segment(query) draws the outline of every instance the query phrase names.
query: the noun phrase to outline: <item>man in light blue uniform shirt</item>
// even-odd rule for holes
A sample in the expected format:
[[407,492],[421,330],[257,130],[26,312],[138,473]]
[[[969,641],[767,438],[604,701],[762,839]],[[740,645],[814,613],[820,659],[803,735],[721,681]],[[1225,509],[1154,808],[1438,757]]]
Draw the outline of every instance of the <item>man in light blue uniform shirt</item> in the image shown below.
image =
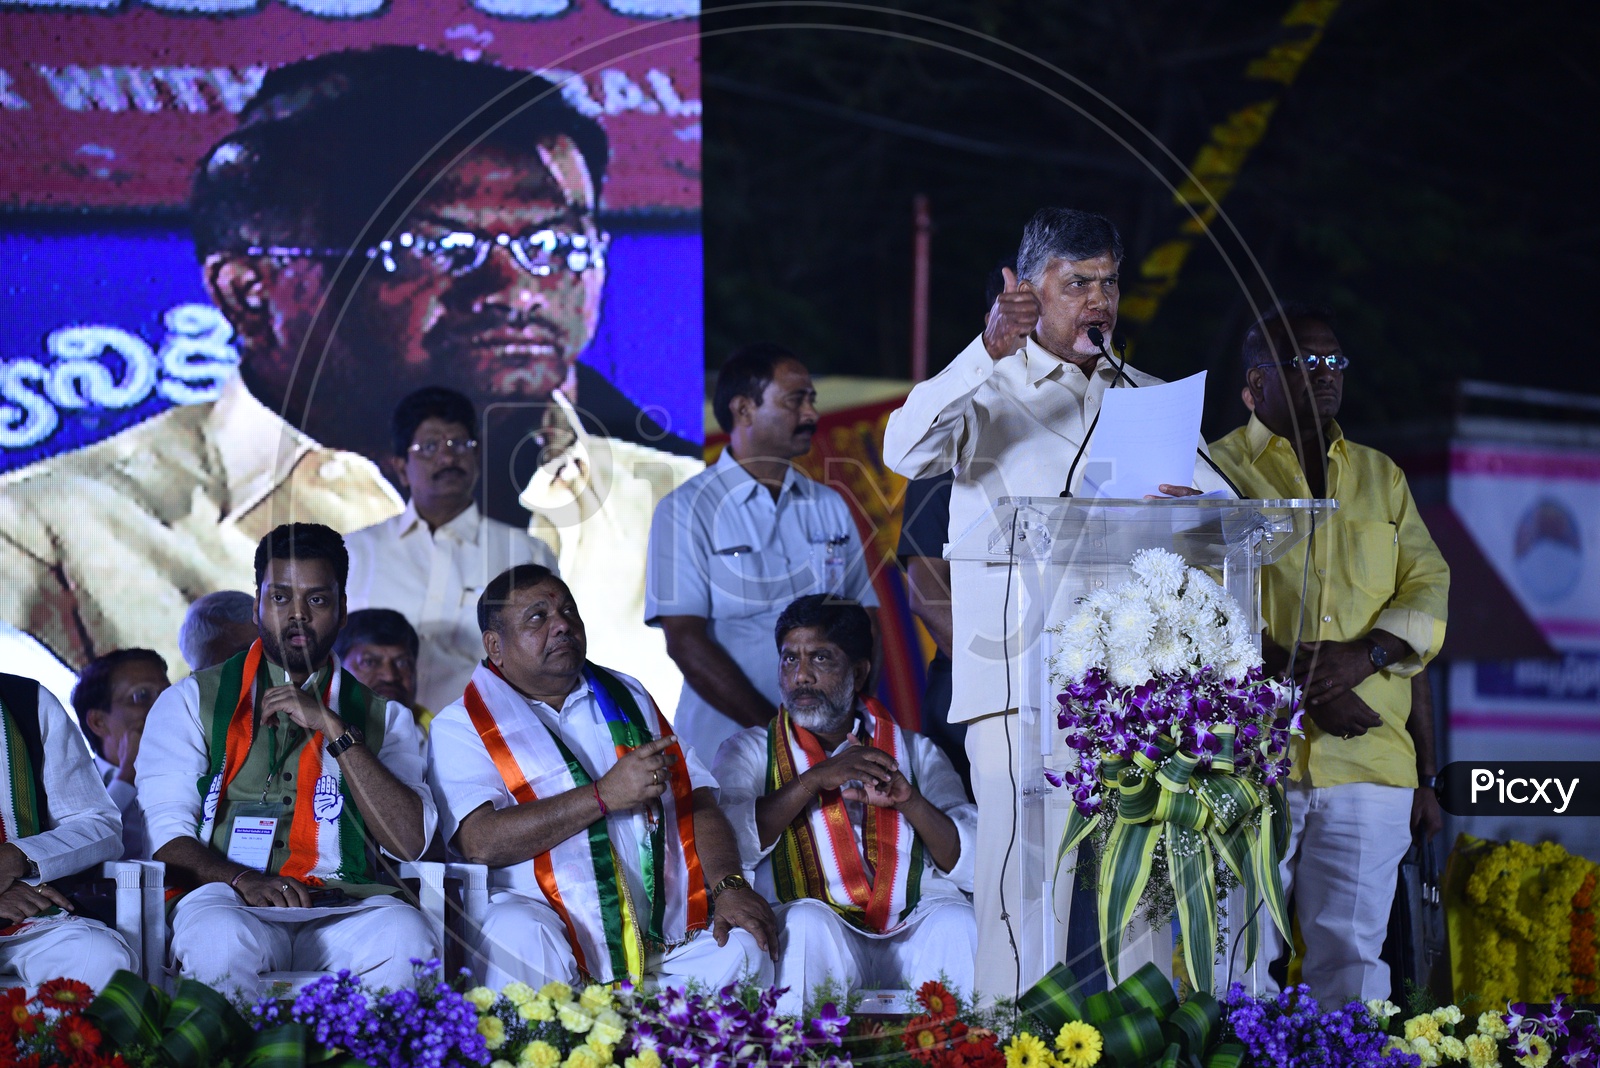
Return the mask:
[[855,522],[842,496],[794,467],[791,461],[809,451],[818,420],[809,370],[791,352],[773,344],[756,344],[737,350],[720,370],[712,407],[730,442],[718,462],[665,497],[655,510],[650,530],[645,621],[664,630],[669,653],[686,679],[675,717],[677,730],[700,754],[714,755],[722,741],[747,727],[767,725],[776,713],[778,668],[773,629],[783,608],[800,596],[825,592],[862,603],[876,622],[876,603]]

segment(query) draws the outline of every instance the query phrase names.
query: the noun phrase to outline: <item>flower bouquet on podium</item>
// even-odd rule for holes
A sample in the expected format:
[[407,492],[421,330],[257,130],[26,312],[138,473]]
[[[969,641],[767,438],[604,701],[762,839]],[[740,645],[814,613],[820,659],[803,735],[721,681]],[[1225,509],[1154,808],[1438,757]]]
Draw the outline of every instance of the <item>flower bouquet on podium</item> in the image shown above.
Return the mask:
[[1211,992],[1219,936],[1218,895],[1242,887],[1247,963],[1256,955],[1261,905],[1283,932],[1289,928],[1278,866],[1287,844],[1288,822],[1281,781],[1288,774],[1290,737],[1301,732],[1291,686],[1266,677],[1250,616],[1220,585],[1173,553],[1148,549],[1135,555],[1129,582],[1082,598],[1073,617],[1053,627],[1059,651],[1052,660],[1052,681],[1059,690],[1059,725],[1079,761],[1074,769],[1046,773],[1055,787],[1070,790],[1073,802],[1056,863],[1076,847],[1088,844],[1095,854],[1100,944],[1113,977],[1123,932],[1138,914],[1157,927],[1177,913],[1189,981],[1194,989]]

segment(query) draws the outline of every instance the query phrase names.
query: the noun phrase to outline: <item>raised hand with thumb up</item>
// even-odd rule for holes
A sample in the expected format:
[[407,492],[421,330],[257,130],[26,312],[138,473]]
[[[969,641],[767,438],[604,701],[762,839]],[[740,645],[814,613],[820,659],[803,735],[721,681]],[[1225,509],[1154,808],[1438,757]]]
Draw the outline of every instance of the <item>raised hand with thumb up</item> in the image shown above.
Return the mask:
[[997,297],[989,312],[983,335],[984,346],[993,359],[998,360],[1022,349],[1026,340],[1038,323],[1041,312],[1040,302],[1031,289],[1024,289],[1014,270],[1002,267],[1006,287]]

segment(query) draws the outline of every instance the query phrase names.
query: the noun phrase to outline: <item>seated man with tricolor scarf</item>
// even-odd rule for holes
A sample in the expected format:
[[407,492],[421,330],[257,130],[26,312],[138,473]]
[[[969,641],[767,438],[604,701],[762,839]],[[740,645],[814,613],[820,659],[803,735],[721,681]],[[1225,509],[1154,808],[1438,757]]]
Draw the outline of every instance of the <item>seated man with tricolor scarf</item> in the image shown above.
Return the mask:
[[857,603],[817,593],[791,602],[776,623],[782,705],[771,724],[736,733],[719,748],[714,770],[747,867],[754,869],[757,889],[775,901],[783,931],[777,967],[780,1012],[797,1013],[818,985],[827,982],[854,988],[906,987],[941,978],[959,995],[973,990],[977,929],[969,894],[972,888],[976,811],[949,760],[930,738],[901,729],[881,703],[863,694],[872,665],[872,626],[866,611]]
[[330,651],[346,616],[344,588],[349,560],[340,535],[323,525],[297,523],[277,527],[261,540],[255,553],[257,642],[219,665],[197,672],[164,692],[150,710],[136,766],[136,781],[154,857],[166,864],[168,885],[185,891],[172,909],[172,955],[184,975],[221,988],[252,992],[260,972],[349,970],[374,986],[399,986],[411,980],[411,959],[437,957],[440,946],[424,916],[377,881],[375,846],[403,861],[421,856],[437,820],[426,778],[425,744],[407,706],[377,696],[341,667]]
[[588,662],[586,629],[568,586],[545,567],[523,563],[491,580],[477,602],[485,654],[462,699],[440,712],[432,722],[430,778],[440,802],[443,837],[459,855],[492,868],[488,915],[472,937],[476,966],[485,985],[634,981],[666,988],[695,983],[714,989],[744,978],[770,985],[777,935],[771,907],[744,882],[735,838],[717,804],[717,785],[690,747],[682,745],[639,681]]
[[73,914],[73,905],[56,882],[120,857],[123,848],[118,806],[111,800],[79,732],[53,694],[31,678],[0,673],[0,768],[7,780],[0,784],[0,972],[15,973],[26,987],[35,987],[53,978],[71,978],[101,989],[118,969],[133,967],[133,957],[121,935],[98,921]]

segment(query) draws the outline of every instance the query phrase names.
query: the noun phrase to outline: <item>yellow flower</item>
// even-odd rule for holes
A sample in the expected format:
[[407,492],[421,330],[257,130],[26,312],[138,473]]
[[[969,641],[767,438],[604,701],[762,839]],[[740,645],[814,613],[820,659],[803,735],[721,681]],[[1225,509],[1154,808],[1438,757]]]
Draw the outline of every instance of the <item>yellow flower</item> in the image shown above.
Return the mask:
[[1441,1063],[1439,1051],[1434,1042],[1426,1037],[1418,1037],[1410,1040],[1410,1052],[1419,1057],[1421,1061],[1422,1068],[1437,1068]]
[[625,1032],[625,1024],[621,1016],[609,1009],[604,1009],[598,1015],[588,1036],[591,1044],[597,1041],[608,1046],[614,1046],[622,1040]]
[[590,1030],[594,1022],[594,1017],[589,1014],[576,1004],[570,1003],[560,1004],[557,1010],[557,1016],[562,1026],[568,1031],[575,1034],[581,1034]]
[[578,1003],[586,1010],[592,1014],[597,1014],[603,1010],[611,1008],[613,1003],[610,987],[598,984],[590,984],[583,992]]
[[662,1064],[658,1055],[654,1050],[645,1049],[640,1051],[635,1055],[627,1058],[624,1063],[624,1068],[662,1068]]
[[523,1050],[519,1060],[520,1068],[558,1068],[562,1060],[560,1051],[545,1041],[539,1040],[531,1043]]
[[1498,1068],[1500,1062],[1498,1042],[1493,1038],[1484,1034],[1474,1034],[1466,1039],[1464,1043],[1469,1068]]
[[1467,1056],[1465,1044],[1462,1040],[1451,1036],[1442,1036],[1438,1045],[1439,1051],[1444,1059],[1450,1061],[1457,1061],[1464,1060]]
[[535,991],[528,985],[519,981],[514,981],[503,988],[501,993],[515,1006],[520,1007],[537,996]]
[[517,1009],[519,1017],[526,1021],[535,1022],[548,1022],[555,1019],[555,1009],[549,1000],[541,996],[535,995],[532,999],[520,1004]]
[[497,999],[496,993],[487,987],[479,986],[468,991],[462,996],[481,1013],[490,1009]]
[[1515,1057],[1516,1062],[1524,1068],[1545,1068],[1551,1057],[1551,1047],[1546,1039],[1538,1035],[1529,1035],[1526,1041],[1528,1053]]
[[562,1068],[603,1068],[608,1061],[603,1061],[595,1050],[586,1045],[581,1045],[573,1049],[562,1066]]
[[1432,1015],[1424,1014],[1408,1019],[1404,1026],[1404,1036],[1408,1042],[1414,1042],[1419,1038],[1423,1039],[1436,1046],[1441,1035],[1439,1023]]
[[1005,1048],[1004,1052],[1007,1068],[1053,1068],[1054,1061],[1048,1048],[1043,1041],[1027,1032],[1021,1032]]
[[1493,1039],[1502,1039],[1509,1036],[1509,1032],[1501,1013],[1494,1011],[1487,1011],[1480,1014],[1477,1023],[1477,1033]]
[[567,984],[557,981],[553,981],[546,984],[538,990],[539,995],[545,997],[553,1003],[559,1005],[572,1000],[573,996],[572,988]]
[[1401,1009],[1389,1000],[1369,999],[1365,1004],[1371,1015],[1385,1021],[1400,1014]]
[[1102,1037],[1098,1030],[1090,1024],[1079,1021],[1069,1021],[1063,1025],[1056,1039],[1056,1048],[1060,1052],[1059,1063],[1066,1068],[1090,1068],[1100,1060],[1103,1046]]
[[478,1022],[477,1030],[485,1039],[488,1049],[492,1051],[498,1049],[503,1045],[505,1038],[505,1028],[503,1023],[497,1016],[482,1016]]
[[1460,1009],[1454,1005],[1449,1005],[1433,1011],[1432,1016],[1441,1027],[1448,1026],[1453,1026],[1462,1022],[1463,1015]]
[[515,1068],[512,1062],[502,1059],[496,1059],[491,1062],[490,1068]]

